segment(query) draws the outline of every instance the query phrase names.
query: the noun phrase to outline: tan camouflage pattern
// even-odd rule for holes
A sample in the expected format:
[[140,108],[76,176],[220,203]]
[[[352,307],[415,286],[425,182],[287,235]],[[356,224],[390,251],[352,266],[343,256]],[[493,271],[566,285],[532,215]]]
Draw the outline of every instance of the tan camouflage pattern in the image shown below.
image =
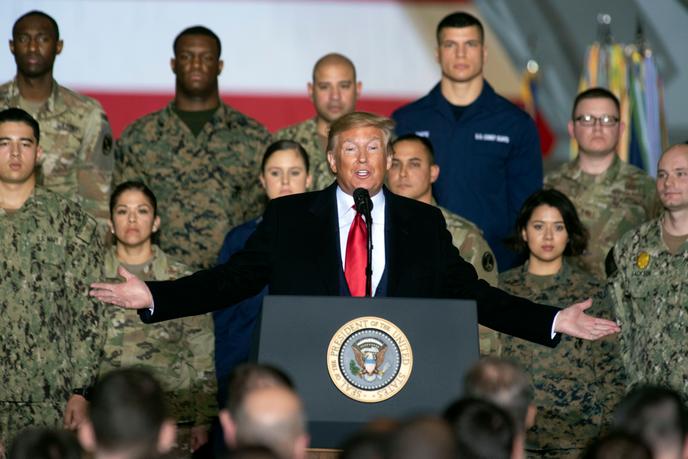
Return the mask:
[[274,140],[292,140],[296,141],[302,145],[309,155],[310,171],[312,178],[312,182],[310,190],[315,191],[324,189],[333,183],[335,179],[334,174],[330,170],[325,149],[326,139],[319,136],[317,129],[316,118],[312,118],[301,123],[293,125],[278,131],[272,135]]
[[96,221],[74,203],[58,194],[37,187],[21,208],[15,211],[0,210],[0,328],[2,332],[0,370],[0,403],[2,407],[0,440],[6,440],[23,428],[36,423],[49,424],[53,427],[61,426],[61,413],[73,389],[89,387],[94,382],[102,356],[105,334],[104,306],[88,296],[89,283],[102,279],[103,249]]
[[686,342],[688,335],[688,241],[683,243],[675,256],[669,253],[662,239],[662,224],[660,218],[644,224],[623,236],[614,247],[614,260],[618,271],[610,278],[609,286],[617,319],[621,326],[620,340],[622,357],[631,383],[650,383],[670,386],[682,394],[684,400],[688,402],[688,356],[686,352]]
[[78,203],[91,215],[97,219],[103,231],[107,228],[107,222],[109,218],[109,200],[114,162],[112,132],[107,118],[100,104],[96,100],[72,91],[53,82],[53,90],[48,100],[36,111],[32,105],[25,102],[21,96],[14,80],[0,86],[0,109],[18,107],[28,111],[40,124],[40,144],[44,151],[37,177],[37,183],[50,190],[57,192]]
[[586,252],[582,256],[570,259],[600,280],[606,280],[604,263],[606,256],[614,244],[624,233],[657,216],[659,209],[654,180],[641,169],[623,162],[616,155],[612,164],[606,172],[597,176],[593,176],[582,172],[578,164],[578,159],[564,165],[557,171],[547,174],[544,180],[545,188],[554,188],[562,192],[574,203],[580,219],[590,232],[590,238]]
[[[119,308],[109,308],[108,327],[104,361],[100,369],[101,374],[122,367],[138,367],[151,372],[161,383],[166,393],[171,415],[178,421],[200,425],[210,425],[210,419],[218,413],[215,397],[217,389],[214,371],[214,342],[212,318],[209,314],[195,316],[154,324],[142,324],[136,311]],[[133,273],[145,280],[172,280],[192,273],[187,267],[170,259],[160,248],[153,245],[154,255],[144,266],[137,266]],[[105,275],[109,278],[117,278],[117,269],[120,264],[113,247],[105,253]]]
[[[436,204],[433,198],[432,204],[440,209],[445,219],[448,231],[451,233],[453,244],[458,248],[462,258],[474,267],[479,278],[483,279],[493,286],[498,286],[498,272],[496,259],[487,241],[483,238],[481,230],[474,224],[468,220]],[[489,355],[498,353],[499,342],[497,332],[480,324],[479,329],[479,345],[481,355]]]
[[127,180],[141,180],[149,186],[156,195],[163,228],[160,235],[160,246],[169,255],[194,269],[214,266],[226,233],[234,227],[261,214],[264,206],[264,194],[258,179],[262,154],[270,139],[268,131],[256,121],[221,103],[217,111],[196,137],[175,113],[172,101],[165,109],[141,117],[125,129],[115,148],[116,163],[115,184]]
[[[520,363],[531,379],[534,389],[534,402],[538,409],[535,426],[527,432],[527,448],[538,452],[537,457],[545,450],[549,457],[576,457],[590,440],[598,436],[609,424],[613,408],[623,395],[626,381],[621,360],[618,341],[614,336],[596,341],[586,341],[564,335],[556,348],[548,348],[500,333],[501,356],[513,359]],[[528,263],[499,275],[500,288],[510,293],[538,302],[563,308],[591,297],[594,305],[587,311],[593,315],[610,319],[614,316],[603,285],[592,276],[575,265],[565,262],[558,274],[549,276],[539,276],[528,273]]]

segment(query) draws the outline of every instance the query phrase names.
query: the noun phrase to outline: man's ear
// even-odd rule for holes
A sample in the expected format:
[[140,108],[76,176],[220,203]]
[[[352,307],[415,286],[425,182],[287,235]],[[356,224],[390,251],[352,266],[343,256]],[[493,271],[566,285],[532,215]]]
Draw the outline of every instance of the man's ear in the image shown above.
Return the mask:
[[226,445],[230,448],[236,447],[236,426],[230,413],[227,409],[222,409],[219,413],[219,420],[222,428],[224,440]]
[[294,444],[292,453],[294,459],[306,459],[308,456],[307,449],[310,442],[310,438],[308,434],[304,433],[299,435]]
[[431,184],[436,182],[439,176],[440,172],[440,167],[436,164],[434,164],[430,166],[430,180]]
[[537,414],[537,406],[531,403],[528,407],[525,422],[525,429],[527,430],[534,426]]
[[327,160],[331,171],[335,174],[337,173],[336,162],[334,157],[334,153],[332,151],[328,151],[327,154]]
[[77,436],[80,444],[85,451],[91,453],[95,452],[96,448],[96,440],[95,435],[92,424],[90,420],[86,420],[82,422],[78,429]]
[[158,437],[157,448],[158,453],[165,454],[172,450],[174,446],[176,441],[177,433],[176,423],[170,419],[166,419],[163,423],[160,429]]
[[688,459],[688,435],[686,435],[686,436],[684,439],[681,459]]

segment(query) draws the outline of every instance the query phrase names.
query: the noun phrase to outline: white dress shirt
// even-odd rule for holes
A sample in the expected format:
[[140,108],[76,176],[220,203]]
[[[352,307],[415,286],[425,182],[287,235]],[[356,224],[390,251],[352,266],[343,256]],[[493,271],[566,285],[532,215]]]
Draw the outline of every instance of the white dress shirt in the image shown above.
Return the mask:
[[[384,194],[381,189],[377,194],[371,197],[373,205],[371,215],[373,224],[372,233],[372,273],[371,284],[372,295],[374,296],[382,276],[385,266],[385,239],[384,235],[385,213],[385,199]],[[345,267],[346,249],[348,236],[350,228],[356,213],[353,196],[344,193],[338,185],[336,191],[341,256],[342,262],[342,267]]]

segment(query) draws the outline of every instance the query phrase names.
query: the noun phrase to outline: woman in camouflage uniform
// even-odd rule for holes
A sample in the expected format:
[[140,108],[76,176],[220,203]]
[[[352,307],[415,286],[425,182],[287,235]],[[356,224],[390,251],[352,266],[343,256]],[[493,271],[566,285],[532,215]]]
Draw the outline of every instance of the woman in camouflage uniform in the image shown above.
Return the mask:
[[[556,348],[549,348],[500,334],[502,356],[517,360],[529,374],[535,390],[535,402],[538,412],[535,424],[527,433],[526,447],[529,457],[566,458],[579,456],[588,442],[599,435],[601,429],[607,422],[611,410],[623,391],[623,385],[616,336],[600,341],[584,341],[564,335]],[[561,307],[593,297],[592,314],[608,318],[612,317],[611,308],[605,298],[603,286],[591,276],[567,261],[568,256],[578,256],[586,249],[588,232],[580,221],[574,206],[565,195],[556,190],[541,190],[530,196],[525,202],[517,218],[515,232],[510,241],[515,249],[526,252],[529,257],[525,264],[500,274],[498,286],[508,292],[538,302]]]
[[[101,374],[116,368],[131,366],[147,369],[160,381],[166,393],[170,414],[178,423],[178,440],[173,457],[190,457],[191,452],[207,442],[209,426],[212,418],[218,412],[215,400],[216,384],[213,372],[213,355],[214,347],[211,315],[202,315],[150,325],[146,325],[141,322],[136,311],[109,307],[110,314],[104,363],[101,367]],[[143,280],[171,280],[192,273],[187,267],[170,259],[152,240],[159,230],[161,222],[157,214],[157,201],[151,190],[141,182],[124,182],[116,187],[110,199],[110,228],[116,242],[105,255],[105,276],[117,278],[117,269],[120,265]]]

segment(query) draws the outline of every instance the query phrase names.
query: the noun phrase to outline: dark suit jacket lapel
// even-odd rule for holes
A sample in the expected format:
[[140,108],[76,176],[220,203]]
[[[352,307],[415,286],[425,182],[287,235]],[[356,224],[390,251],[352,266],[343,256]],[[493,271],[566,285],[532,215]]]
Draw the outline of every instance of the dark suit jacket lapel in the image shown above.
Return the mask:
[[328,295],[339,295],[339,272],[342,268],[341,261],[336,196],[336,183],[316,195],[308,210],[312,221],[308,223],[311,240],[305,242],[309,245],[317,261],[318,269],[316,274],[325,283]]
[[397,197],[385,187],[383,191],[385,194],[385,249],[386,253],[385,268],[388,277],[387,296],[394,296],[399,292],[400,267],[404,266],[403,249],[407,244],[412,243],[409,239],[408,228],[406,222],[409,216],[404,214],[398,205]]

